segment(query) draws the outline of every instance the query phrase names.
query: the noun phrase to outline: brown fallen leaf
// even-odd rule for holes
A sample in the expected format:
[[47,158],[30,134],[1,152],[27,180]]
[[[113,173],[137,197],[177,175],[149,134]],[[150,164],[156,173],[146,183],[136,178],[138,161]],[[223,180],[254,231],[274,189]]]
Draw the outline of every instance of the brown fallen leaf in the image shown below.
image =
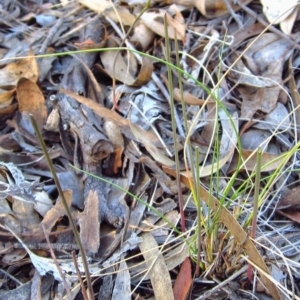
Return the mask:
[[[225,0],[194,0],[194,4],[205,17],[210,19],[219,17],[228,13],[228,9]],[[228,1],[230,4],[233,11],[240,9],[239,5],[234,3],[236,2],[234,1]],[[242,3],[246,5],[252,1],[250,0],[241,0]]]
[[180,11],[176,5],[171,5],[168,10],[164,9],[157,9],[149,10],[141,16],[141,20],[152,30],[157,34],[165,38],[165,32],[164,17],[166,17],[168,24],[167,28],[168,34],[168,38],[175,39],[175,33],[179,41],[180,40],[184,41],[185,39],[186,26],[184,22],[185,22]]
[[[238,166],[238,156],[240,155],[242,156],[242,160],[240,168],[240,170],[245,170],[252,171],[256,169],[257,157],[257,149],[255,150],[250,150],[242,149],[240,154],[239,155],[236,151],[235,153],[228,171],[230,173],[234,172]],[[282,153],[280,156],[265,152],[262,153],[262,154],[262,165],[261,169],[263,172],[267,172],[272,171],[278,168],[282,162],[286,159],[286,155],[289,153]]]
[[[42,222],[39,225],[34,231],[37,235],[39,233],[43,233],[43,227],[45,228],[46,232],[51,232],[52,229],[58,220],[66,214],[65,209],[61,200],[59,199],[58,198],[55,205],[50,209],[48,211],[45,215]],[[64,191],[63,192],[64,196],[67,202],[69,209],[73,210],[72,207],[72,191],[68,190]]]
[[108,0],[100,0],[102,1],[94,0],[79,0],[78,2],[96,12],[100,14],[102,13],[106,16],[112,19],[116,22],[122,21],[120,22],[125,26],[130,26],[134,23],[135,19],[135,16],[129,12],[129,10],[127,7],[116,5],[112,2]]
[[0,86],[6,85],[16,85],[19,79],[24,77],[25,78],[29,79],[34,82],[38,82],[37,81],[39,77],[39,72],[38,65],[36,59],[32,50],[30,50],[27,57],[23,59],[22,59],[15,63],[11,63],[2,69],[0,69]]
[[123,137],[119,128],[116,124],[111,121],[105,121],[103,128],[107,136],[110,140],[111,141],[114,148],[115,157],[114,158],[113,174],[116,175],[118,172],[119,168],[123,167],[122,166],[122,157],[124,149],[124,141]]
[[191,263],[189,258],[186,258],[183,263],[181,267],[178,275],[175,281],[175,283],[173,287],[174,299],[177,300],[182,300],[187,299],[192,284]]
[[300,200],[299,196],[300,192],[300,186],[297,186],[291,190],[282,198],[278,201],[277,209],[281,209],[279,210],[286,209],[299,209],[300,207]]
[[14,98],[13,96],[15,92],[15,88],[13,88],[9,90],[4,90],[0,89],[0,108],[8,107],[12,102]]
[[81,215],[79,220],[80,228],[80,238],[84,247],[88,253],[97,253],[100,243],[100,233],[99,212],[98,208],[100,199],[99,200],[96,192],[91,190],[89,193],[87,198],[85,202],[85,207],[84,211]]
[[[136,71],[138,65],[135,56],[130,52],[128,57],[127,55],[123,56],[119,51],[103,51],[100,55],[102,63],[104,68],[99,64],[95,65],[96,68],[109,76],[130,86],[141,86],[147,83],[151,78],[153,70],[153,66],[151,61],[149,58],[142,56],[142,64],[137,76],[135,76]],[[112,40],[107,41],[107,47],[118,47],[118,44]]]
[[278,212],[282,215],[291,220],[300,224],[300,212],[296,211],[292,209],[287,209],[289,210],[280,211]]
[[34,82],[30,80],[25,78],[21,78],[18,82],[16,88],[19,105],[19,111],[23,114],[32,114],[34,117],[38,125],[40,130],[42,129],[46,121],[47,116],[47,112],[44,98],[43,94],[39,88]]

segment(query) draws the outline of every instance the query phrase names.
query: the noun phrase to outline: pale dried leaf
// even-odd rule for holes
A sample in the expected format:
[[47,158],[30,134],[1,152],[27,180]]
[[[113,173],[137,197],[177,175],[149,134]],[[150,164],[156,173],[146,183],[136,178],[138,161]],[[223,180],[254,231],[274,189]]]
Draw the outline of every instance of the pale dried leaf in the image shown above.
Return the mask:
[[150,275],[150,277],[155,296],[158,299],[173,300],[174,298],[172,288],[171,278],[162,255],[158,248],[158,245],[155,240],[151,233],[142,233],[143,242],[139,246],[143,256],[146,262]]
[[131,123],[130,124],[131,130],[135,137],[144,145],[147,150],[155,160],[157,162],[159,162],[167,166],[171,167],[175,167],[175,162],[169,158],[159,149],[153,144],[151,140],[149,140],[144,134],[143,136],[143,131],[137,126]]
[[117,275],[115,283],[115,285],[111,299],[114,300],[124,299],[125,300],[130,300],[131,298],[131,283],[130,274],[127,266],[126,261],[122,260],[119,265],[119,269]]
[[[44,227],[46,232],[51,232],[51,231],[53,227],[59,219],[65,215],[66,215],[66,212],[63,204],[61,199],[59,198],[58,198],[54,206],[50,209],[48,211],[44,216],[43,220],[40,225],[39,228],[40,232],[43,232],[42,229]],[[71,207],[72,201],[72,191],[68,190],[67,191],[63,191],[64,196],[68,206],[71,211],[72,209],[72,205]]]
[[[231,161],[237,142],[239,129],[238,118],[238,113],[236,112],[231,115],[228,113],[227,115],[223,109],[219,109],[219,113],[218,114],[221,121],[223,131],[220,146],[220,158],[222,158],[226,157],[229,153],[231,154],[228,158],[227,165]],[[226,174],[226,171],[223,166],[223,170]]]
[[[275,155],[270,153],[264,152],[263,152],[261,157],[262,163],[261,171],[264,172],[268,172],[273,171],[279,167],[282,163],[282,162],[286,160],[286,155],[290,153],[283,153],[280,155]],[[250,171],[256,170],[257,160],[257,149],[255,150],[250,150],[242,149],[240,154],[242,157],[242,162],[240,168],[242,170],[244,169]],[[238,165],[238,155],[236,152],[235,154],[232,161],[229,172],[230,173],[235,171]]]
[[38,191],[33,193],[36,201],[36,203],[34,206],[35,210],[42,216],[46,216],[45,215],[53,206],[51,199],[50,199],[48,194],[44,191]]
[[147,26],[142,22],[139,22],[137,26],[134,27],[134,31],[132,36],[130,37],[130,41],[133,43],[137,43],[141,45],[142,49],[147,49],[147,48],[152,42],[155,36],[154,32]]
[[[185,32],[186,28],[184,19],[181,14],[176,5],[172,5],[169,10],[161,9],[149,10],[142,15],[141,19],[152,31],[161,36],[165,38],[165,33],[164,16],[166,16],[168,24],[167,29],[168,34],[168,38],[175,39],[175,34],[177,35],[177,39],[184,41],[185,39]],[[173,10],[173,14],[171,16],[170,11]]]
[[270,138],[271,134],[269,131],[262,130],[250,129],[241,136],[241,145],[243,149],[250,150],[254,150],[259,148],[260,147],[264,153],[265,152],[270,141],[269,136]]
[[[71,92],[61,89],[61,92],[65,94],[70,96],[75,99],[79,102],[83,104],[84,104],[90,108],[97,114],[101,117],[102,117],[106,120],[110,120],[116,123],[119,127],[121,131],[124,135],[130,139],[136,140],[135,136],[132,133],[130,128],[130,124],[129,120],[126,119],[115,112],[104,107],[87,98],[83,97]],[[142,135],[153,142],[156,145],[161,145],[160,141],[158,139],[155,135],[150,132],[147,132],[141,129],[139,130],[142,131]]]
[[46,121],[47,115],[46,105],[43,94],[39,88],[35,83],[30,80],[25,78],[21,78],[18,82],[16,88],[19,105],[19,111],[23,114],[32,114],[34,117],[38,125],[40,130],[42,129]]
[[[151,61],[146,57],[142,56],[142,64],[137,76],[136,75],[136,69],[132,67],[137,65],[137,61],[133,53],[129,52],[123,57],[122,53],[115,51],[108,51],[110,50],[101,52],[100,56],[104,69],[100,65],[96,65],[97,68],[111,77],[116,79],[130,86],[141,86],[147,83],[151,78],[153,70],[153,66]],[[113,41],[109,40],[107,47],[117,47],[118,45]]]
[[297,18],[298,12],[299,11],[298,7],[294,9],[292,14],[289,15],[285,20],[280,23],[280,27],[283,32],[288,35],[290,35],[292,32],[293,27]]
[[13,96],[15,92],[15,89],[12,89],[8,91],[0,89],[0,108],[3,108],[9,106],[12,102],[14,98]]
[[78,2],[94,11],[98,13],[104,14],[105,16],[109,17],[115,21],[116,22],[122,21],[121,22],[122,24],[126,26],[130,26],[134,23],[135,19],[135,16],[131,14],[127,8],[123,6],[114,5],[112,1],[108,0],[100,0],[102,1],[94,0],[78,0]]
[[[219,17],[224,15],[228,13],[228,9],[225,0],[194,0],[194,4],[197,8],[205,17],[210,19]],[[235,11],[241,8],[240,7],[236,1],[232,0],[228,0],[228,4],[229,2],[233,11]],[[246,5],[252,1],[250,0],[241,0],[242,3]]]
[[82,242],[83,246],[84,246],[88,253],[97,253],[100,243],[100,233],[99,212],[98,208],[100,199],[98,199],[98,195],[96,191],[91,190],[88,194],[85,203],[85,207],[84,211],[80,217],[79,223],[80,225],[80,238]]
[[263,11],[265,15],[269,22],[274,24],[278,24],[285,20],[288,17],[294,12],[294,8],[293,7],[299,2],[296,0],[261,0],[261,4],[263,5]]
[[34,58],[34,54],[31,50],[27,57],[18,61],[17,63],[12,63],[8,64],[5,68],[0,69],[0,86],[15,85],[16,85],[19,79],[22,78],[26,78],[34,82],[37,82],[39,75],[38,65],[35,56]]
[[275,109],[273,110],[265,116],[264,121],[265,122],[257,122],[254,126],[255,128],[264,129],[270,130],[272,132],[276,130],[277,131],[286,131],[290,129],[291,125],[289,113],[286,107],[282,103],[278,102],[276,105]]

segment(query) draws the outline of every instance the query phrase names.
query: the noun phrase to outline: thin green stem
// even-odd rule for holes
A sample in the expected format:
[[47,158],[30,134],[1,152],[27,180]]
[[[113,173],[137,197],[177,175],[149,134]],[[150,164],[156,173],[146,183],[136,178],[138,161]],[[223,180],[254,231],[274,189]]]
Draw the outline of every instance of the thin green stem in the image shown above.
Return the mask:
[[198,146],[196,146],[195,151],[196,170],[195,185],[196,187],[195,191],[196,195],[197,215],[198,238],[197,261],[195,273],[195,277],[199,277],[200,273],[200,261],[201,245],[202,247],[201,240],[201,232],[202,234],[201,227],[202,229],[201,223],[202,219],[201,208],[201,204],[200,185],[200,178],[199,169],[198,167],[200,163],[199,156],[199,150]]
[[[257,155],[256,172],[255,182],[254,193],[254,202],[253,211],[252,224],[251,233],[250,235],[252,239],[255,239],[256,234],[257,222],[257,218],[258,206],[260,194],[260,188],[261,170],[261,166],[262,150],[260,147],[257,151]],[[247,275],[249,281],[252,281],[253,275],[253,268],[251,264],[249,264],[248,269]]]
[[[174,145],[174,150],[176,169],[176,180],[178,188],[179,207],[180,211],[181,219],[181,228],[182,232],[186,232],[185,224],[185,220],[183,202],[180,177],[179,157],[178,153],[177,134],[177,129],[175,119],[175,111],[174,98],[173,89],[172,70],[171,66],[168,64],[167,68],[168,74],[168,79],[170,98],[171,114],[173,139]],[[168,35],[168,25],[166,15],[164,18],[164,27],[166,39],[166,60],[170,63],[171,58],[170,57],[171,50],[170,49],[170,43]],[[176,32],[175,30],[175,34],[176,36]]]

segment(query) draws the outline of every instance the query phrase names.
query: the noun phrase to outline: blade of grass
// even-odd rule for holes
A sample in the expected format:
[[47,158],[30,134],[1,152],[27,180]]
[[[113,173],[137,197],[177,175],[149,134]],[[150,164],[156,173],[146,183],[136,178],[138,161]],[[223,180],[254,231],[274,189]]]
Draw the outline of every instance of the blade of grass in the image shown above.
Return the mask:
[[[176,129],[177,129],[175,119],[175,108],[174,101],[173,86],[172,73],[172,69],[169,64],[167,67],[168,77],[169,90],[170,96],[171,120],[173,137],[174,146],[174,150],[176,169],[177,173],[176,180],[178,188],[178,199],[181,218],[181,228],[182,232],[186,232],[185,225],[185,220],[183,204],[183,200],[181,187],[180,176],[180,171],[179,162],[178,149]],[[168,25],[166,15],[164,17],[164,27],[166,40],[165,45],[166,43],[166,58],[169,63],[171,59],[170,54],[171,53],[170,48],[170,41],[168,35]],[[176,35],[176,30],[175,32],[175,37]]]
[[[199,186],[200,190],[203,201],[215,212],[220,209],[219,218],[219,222],[221,222],[225,225],[241,246],[249,256],[250,260],[256,265],[260,267],[264,272],[259,272],[261,276],[262,280],[268,289],[274,299],[281,300],[281,297],[276,286],[265,274],[269,274],[268,267],[253,243],[249,238],[241,226],[234,217],[227,209],[226,207],[220,205],[219,201],[204,188],[205,187]],[[190,181],[187,176],[181,175],[181,182],[191,189]],[[175,171],[169,168],[163,167],[164,171],[172,176],[176,176]],[[194,185],[194,183],[191,184]]]
[[[251,233],[250,235],[252,239],[255,239],[256,233],[257,220],[258,204],[260,195],[260,191],[261,167],[262,149],[260,147],[257,152],[257,156],[256,175],[255,180],[254,199],[253,213],[252,222]],[[248,280],[251,282],[253,278],[253,269],[251,264],[249,264],[247,274]]]

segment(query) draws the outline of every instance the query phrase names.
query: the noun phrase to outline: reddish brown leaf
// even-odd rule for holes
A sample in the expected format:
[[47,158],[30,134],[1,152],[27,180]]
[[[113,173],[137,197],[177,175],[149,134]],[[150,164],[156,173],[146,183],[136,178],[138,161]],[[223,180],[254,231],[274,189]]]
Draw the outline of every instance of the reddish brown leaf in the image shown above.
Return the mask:
[[182,300],[187,299],[192,283],[191,266],[190,259],[186,258],[181,266],[180,270],[173,287],[174,299],[177,300]]
[[17,84],[17,96],[19,104],[19,109],[21,113],[31,113],[34,117],[40,129],[41,130],[46,122],[47,112],[44,97],[40,89],[35,83],[30,80],[25,78],[21,78]]
[[99,212],[97,208],[100,207],[98,203],[100,200],[96,192],[94,191],[90,191],[86,200],[85,209],[81,216],[79,221],[80,227],[80,237],[83,244],[88,253],[96,253],[98,250],[100,242],[99,229],[100,224],[99,221],[99,215],[98,217]]
[[300,223],[300,213],[297,211],[290,209],[289,210],[281,211],[280,210],[280,214],[288,218],[293,221],[298,222],[296,223]]
[[298,186],[294,188],[289,192],[281,199],[279,200],[278,204],[277,209],[284,209],[288,208],[290,209],[295,208],[299,208],[300,206],[300,201],[299,196],[300,190],[300,186]]

